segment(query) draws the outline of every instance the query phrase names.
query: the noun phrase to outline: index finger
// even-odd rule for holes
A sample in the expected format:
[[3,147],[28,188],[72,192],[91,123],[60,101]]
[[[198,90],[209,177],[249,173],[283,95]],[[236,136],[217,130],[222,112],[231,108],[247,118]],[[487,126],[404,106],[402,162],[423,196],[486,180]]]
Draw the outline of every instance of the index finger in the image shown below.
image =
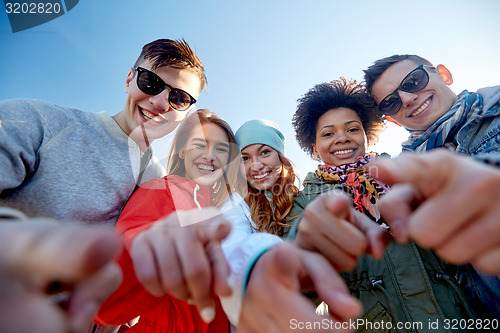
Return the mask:
[[119,241],[117,236],[110,228],[84,226],[64,225],[42,222],[10,222],[0,223],[0,261],[6,270],[24,277],[32,277],[43,283],[55,280],[69,283],[78,281],[88,276],[102,267],[112,259],[118,247]]
[[453,153],[443,150],[437,149],[431,152],[423,154],[409,153],[405,153],[393,159],[379,159],[370,163],[369,172],[373,177],[388,185],[393,185],[399,183],[410,183],[416,186],[418,192],[426,197],[430,196],[441,189],[453,170],[451,164],[450,158],[456,157]]

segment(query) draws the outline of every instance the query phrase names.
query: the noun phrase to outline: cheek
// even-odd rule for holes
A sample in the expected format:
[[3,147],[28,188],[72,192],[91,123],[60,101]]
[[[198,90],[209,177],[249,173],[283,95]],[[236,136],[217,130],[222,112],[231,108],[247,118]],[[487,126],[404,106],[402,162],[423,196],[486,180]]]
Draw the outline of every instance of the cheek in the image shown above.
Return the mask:
[[276,183],[279,177],[282,175],[283,171],[283,167],[281,163],[280,164],[275,170],[277,171],[274,172],[273,183]]
[[168,112],[167,111],[165,115],[167,119],[171,121],[180,122],[185,119],[188,113],[179,111],[172,110]]
[[250,163],[246,163],[248,164],[242,164],[240,167],[240,171],[243,177],[244,178],[248,180],[246,181],[250,181],[249,172],[250,174]]
[[329,148],[330,146],[328,141],[324,140],[320,142],[319,143],[317,146],[317,152],[319,156],[324,155],[324,154],[329,152]]
[[230,161],[229,156],[228,154],[223,154],[217,159],[219,159],[219,163],[221,168],[225,168],[229,165]]

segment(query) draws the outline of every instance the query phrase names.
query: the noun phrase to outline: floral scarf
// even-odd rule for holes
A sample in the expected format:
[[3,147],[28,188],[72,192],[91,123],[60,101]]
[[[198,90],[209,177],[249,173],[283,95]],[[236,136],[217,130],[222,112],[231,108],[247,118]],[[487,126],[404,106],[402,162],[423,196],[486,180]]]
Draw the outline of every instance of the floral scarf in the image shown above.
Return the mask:
[[357,161],[352,163],[334,166],[327,164],[319,165],[315,173],[316,178],[320,180],[329,182],[335,184],[343,184],[350,187],[355,209],[363,213],[368,213],[377,221],[381,218],[376,206],[380,196],[388,191],[389,187],[373,178],[367,171],[367,164],[379,156],[375,153],[369,153],[364,156],[358,157]]
[[458,97],[457,103],[444,115],[430,127],[424,131],[418,131],[410,130],[410,136],[408,140],[402,144],[403,150],[407,150],[421,152],[427,151],[444,146],[451,150],[456,150],[457,146],[456,135],[464,125],[468,119],[472,119],[483,112],[483,100],[481,95],[464,90]]

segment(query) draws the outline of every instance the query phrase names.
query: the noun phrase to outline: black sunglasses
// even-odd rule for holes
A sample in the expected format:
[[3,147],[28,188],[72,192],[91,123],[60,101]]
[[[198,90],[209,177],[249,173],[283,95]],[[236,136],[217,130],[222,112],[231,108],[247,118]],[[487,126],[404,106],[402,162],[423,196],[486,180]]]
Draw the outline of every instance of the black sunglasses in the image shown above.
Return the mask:
[[137,79],[137,85],[142,92],[149,95],[157,95],[163,91],[167,86],[169,89],[169,99],[168,97],[169,104],[172,108],[178,111],[183,111],[187,110],[190,106],[196,102],[196,100],[190,94],[183,90],[173,87],[166,83],[155,73],[141,67],[137,67],[133,69],[138,72]]
[[397,91],[399,90],[410,93],[414,93],[419,91],[425,88],[429,81],[429,76],[427,72],[423,67],[425,65],[420,65],[408,74],[401,82],[398,88],[397,88],[390,94],[385,97],[381,101],[378,105],[378,110],[385,115],[391,116],[396,114],[400,109],[402,105],[402,101]]

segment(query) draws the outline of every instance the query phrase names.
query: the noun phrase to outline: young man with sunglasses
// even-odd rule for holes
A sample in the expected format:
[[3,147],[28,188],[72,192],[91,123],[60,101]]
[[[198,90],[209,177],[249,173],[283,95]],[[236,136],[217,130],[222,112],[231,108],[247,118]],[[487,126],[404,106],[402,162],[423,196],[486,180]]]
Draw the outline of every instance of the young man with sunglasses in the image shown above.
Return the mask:
[[[425,152],[442,147],[475,158],[469,161],[463,157],[444,152],[414,156],[400,156],[398,162],[385,169],[381,164],[382,181],[392,184],[401,182],[410,183],[406,188],[394,187],[381,206],[381,212],[388,223],[397,222],[392,225],[399,240],[411,239],[424,246],[433,248],[447,260],[457,263],[471,262],[480,264],[484,271],[493,274],[499,274],[500,252],[500,224],[498,218],[500,172],[480,162],[500,166],[500,86],[483,88],[474,93],[464,91],[457,96],[449,87],[454,81],[450,72],[444,65],[433,66],[428,60],[416,55],[394,55],[377,61],[365,71],[366,86],[378,105],[378,111],[386,115],[388,119],[405,127],[410,133],[409,139],[401,145],[405,151]],[[477,271],[471,265],[458,266],[457,280],[472,294],[488,306],[495,317],[500,318],[500,281],[498,276],[489,276]],[[412,215],[420,217],[423,210],[427,211],[425,221],[418,222]],[[405,176],[394,176],[403,165]],[[421,207],[415,208],[415,203],[422,203]],[[484,180],[484,175],[488,175],[489,182]],[[427,172],[422,173],[422,166]]]
[[39,100],[20,99],[0,102],[0,206],[7,206],[21,211],[28,216],[35,217],[41,216],[67,221],[114,225],[124,205],[136,186],[149,179],[163,176],[164,172],[157,160],[151,160],[150,146],[153,141],[171,132],[186,116],[203,89],[206,80],[202,63],[185,41],[162,39],[146,44],[133,68],[129,72],[125,82],[126,101],[123,109],[112,117],[105,112],[99,113],[55,105]]
[[[0,102],[0,208],[11,208],[2,217],[6,221],[25,215],[22,220],[27,223],[42,223],[45,218],[79,224],[95,224],[113,226],[131,194],[138,185],[152,178],[160,178],[164,173],[159,163],[151,159],[150,145],[152,141],[173,131],[192,109],[206,82],[203,64],[184,40],[159,39],[144,46],[142,52],[125,80],[126,103],[122,110],[111,117],[104,112],[98,113],[60,106],[37,100],[21,99]],[[213,254],[205,253],[208,258],[189,258],[189,262],[169,263],[169,270],[174,275],[174,271],[188,280],[192,277],[184,274],[185,265],[200,268],[200,263],[224,261],[222,252]],[[222,218],[217,216],[208,226],[200,222],[197,227],[206,229],[203,237],[210,238],[216,231],[215,225],[229,224]],[[22,244],[29,235],[20,228],[9,232],[13,246]],[[195,300],[195,304],[212,304],[212,290],[202,290]],[[195,241],[204,242],[197,237],[202,234],[193,228],[182,228],[183,232],[192,238],[191,246]],[[72,243],[68,243],[68,253],[75,263],[88,260],[71,249]],[[24,315],[13,308],[8,313],[13,322],[26,320]],[[198,221],[205,211],[186,212],[184,218]],[[165,219],[178,226],[178,218],[173,214]],[[189,295],[184,284],[176,289],[178,293]],[[32,251],[25,251],[27,257],[40,258]],[[28,276],[26,281],[19,281],[29,288],[30,280]],[[213,239],[219,243],[221,237],[219,232]],[[145,288],[149,277],[147,273],[141,274],[145,278]],[[208,274],[212,274],[211,268],[203,266]],[[43,311],[42,307],[33,304],[34,308]],[[6,272],[0,266],[0,276]],[[43,270],[43,263],[35,268]],[[50,261],[58,258],[44,258]],[[201,271],[192,269],[195,274]]]

